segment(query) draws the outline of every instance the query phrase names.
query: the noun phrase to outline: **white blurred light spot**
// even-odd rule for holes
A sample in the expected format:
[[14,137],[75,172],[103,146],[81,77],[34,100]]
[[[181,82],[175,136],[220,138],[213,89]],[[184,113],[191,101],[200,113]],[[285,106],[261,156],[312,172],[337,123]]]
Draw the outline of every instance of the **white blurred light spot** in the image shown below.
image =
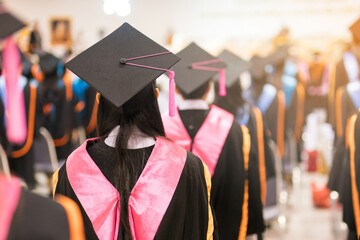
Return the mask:
[[345,222],[341,222],[340,224],[340,228],[342,231],[346,231],[348,228],[347,224]]
[[111,15],[116,13],[118,15],[123,17],[129,15],[131,11],[131,6],[129,2],[129,0],[104,0],[104,3],[103,7],[105,14]]
[[339,196],[338,192],[334,191],[333,190],[330,194],[330,198],[333,200],[337,200]]
[[300,183],[301,179],[301,171],[299,167],[294,167],[293,171],[292,172],[293,175],[292,179],[294,183]]
[[304,132],[302,135],[302,139],[304,142],[308,142],[306,141],[310,140],[310,136],[308,132]]
[[286,204],[288,199],[288,193],[285,191],[281,191],[280,193],[279,202],[282,204]]
[[278,217],[278,219],[279,227],[284,229],[286,226],[286,224],[287,220],[285,216],[282,215]]

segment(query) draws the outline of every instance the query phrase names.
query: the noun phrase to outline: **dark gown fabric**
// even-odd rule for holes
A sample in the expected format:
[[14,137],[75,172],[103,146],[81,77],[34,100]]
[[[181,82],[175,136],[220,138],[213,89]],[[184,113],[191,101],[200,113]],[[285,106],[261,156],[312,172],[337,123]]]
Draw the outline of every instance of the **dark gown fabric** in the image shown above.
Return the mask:
[[[240,125],[234,121],[231,127],[218,160],[212,179],[212,187],[211,196],[214,208],[219,231],[219,239],[237,239],[239,233],[242,216],[242,209],[244,194],[244,181],[246,176],[249,180],[249,210],[247,234],[259,233],[263,231],[264,227],[262,211],[262,205],[260,197],[260,191],[258,171],[258,165],[255,154],[252,149],[249,158],[249,168],[247,173],[245,173],[244,166],[244,158],[242,149],[243,143],[243,134]],[[183,123],[192,141],[196,134],[204,122],[210,110],[180,110],[179,113]]]
[[59,204],[49,199],[44,198],[22,189],[19,201],[12,220],[8,235],[9,240],[23,239],[34,240],[61,240],[70,239],[69,223],[65,209]]
[[[248,121],[245,123],[249,130],[249,133],[251,137],[251,155],[256,155],[250,157],[251,165],[254,169],[249,171],[249,218],[248,225],[247,234],[251,234],[255,233],[259,234],[264,231],[264,223],[262,211],[264,209],[259,204],[261,201],[260,174],[259,170],[255,169],[260,169],[259,165],[259,161],[258,124],[257,120],[261,120],[261,124],[263,125],[263,119],[257,119],[254,107],[250,104],[246,102],[239,108],[243,109],[242,113],[248,115]],[[266,177],[267,179],[275,177],[275,170],[274,159],[272,154],[267,143],[269,139],[263,127],[263,139],[265,163]],[[232,110],[232,114],[237,114],[237,111],[234,111],[233,108],[225,110]],[[247,117],[242,115],[238,117]]]
[[94,122],[93,118],[97,115],[97,108],[95,104],[97,105],[96,100],[96,90],[90,86],[86,89],[85,94],[86,101],[85,104],[85,113],[83,118],[82,119],[82,123],[86,131],[86,133],[87,137],[92,138],[97,136],[96,131],[96,117]]
[[96,120],[98,105],[96,98],[97,91],[92,87],[80,79],[75,79],[71,81],[74,94],[74,99],[76,103],[75,107],[76,117],[76,121],[78,126],[82,126],[85,130],[86,137],[93,138],[97,136],[96,131]]
[[[270,138],[272,140],[280,147],[282,147],[278,145],[284,143],[278,143],[278,140],[284,138],[284,131],[280,131],[278,130],[278,126],[284,126],[285,122],[284,121],[285,117],[282,118],[284,119],[279,119],[279,95],[277,94],[273,99],[270,105],[265,112],[265,113],[262,112],[263,119],[264,123],[264,129],[266,130],[267,134]],[[252,100],[252,102],[257,102],[262,92],[265,85],[265,83],[254,86],[250,91],[250,96],[249,96]],[[278,133],[283,135],[279,138],[278,137]],[[282,124],[278,123],[279,121],[283,121]]]
[[[155,239],[206,239],[208,226],[208,199],[206,183],[204,172],[203,164],[200,159],[188,152],[184,168],[172,199],[156,233]],[[116,165],[116,153],[115,149],[108,146],[102,141],[97,140],[88,142],[87,149],[89,154],[104,175],[112,185],[116,186],[114,166]],[[56,188],[56,192],[64,195],[75,201],[79,206],[83,216],[86,239],[98,239],[90,220],[74,192],[69,182],[66,169],[66,164],[59,170],[58,181]],[[153,146],[147,148],[128,150],[138,154],[144,154],[146,160],[150,156]],[[118,239],[124,240],[131,239],[121,224],[119,230]],[[147,162],[139,162],[135,170],[138,178]],[[213,238],[218,240],[216,230]]]
[[[345,67],[344,60],[345,59],[341,59],[336,65],[335,70],[335,77],[331,79],[333,81],[330,83],[329,96],[329,119],[330,123],[332,123],[334,127],[336,126],[336,122],[337,114],[335,109],[336,99],[336,94],[339,88],[346,86],[349,82],[349,78]],[[358,63],[360,64],[360,62],[358,59]],[[346,125],[346,121],[344,124]]]
[[334,126],[332,127],[336,128],[336,116],[335,103],[336,93],[339,88],[344,86],[349,82],[349,78],[348,78],[343,59],[342,59],[336,64],[335,68],[335,72],[334,77],[330,78],[329,95],[329,110],[328,108],[329,116],[329,122]]
[[[344,222],[348,225],[349,230],[349,234],[348,239],[354,240],[357,239],[356,234],[356,224],[354,211],[353,196],[354,192],[352,190],[352,184],[351,167],[350,163],[351,159],[351,152],[349,148],[347,148],[346,153],[345,164],[343,178],[342,192],[343,212],[343,218]],[[357,114],[357,119],[355,123],[354,132],[354,138],[352,139],[348,138],[347,140],[348,142],[353,141],[355,147],[354,150],[354,158],[355,166],[354,164],[355,176],[355,182],[358,193],[358,197],[357,199],[359,202],[360,182],[360,147],[359,149],[360,143],[360,114]]]
[[[39,106],[37,98],[37,93],[36,89],[33,93],[35,93],[34,97],[36,98],[35,102],[35,106],[31,106],[30,97],[31,99],[31,89],[29,81],[23,89],[25,105],[27,124],[28,135],[26,140],[23,144],[19,145],[8,144],[7,150],[9,153],[9,166],[12,173],[18,176],[24,180],[30,189],[35,186],[34,170],[34,166],[33,145],[34,141],[39,135],[39,128],[41,124],[41,113],[39,113]],[[31,140],[31,145],[27,152],[25,150],[23,155],[14,157],[13,153],[23,148],[26,142],[30,138]],[[35,116],[33,120],[29,119],[29,114],[30,108],[32,108],[35,107]],[[34,131],[29,136],[29,131],[30,127],[29,123],[33,122]]]
[[[302,150],[299,143],[301,140],[301,136],[304,122],[305,114],[305,92],[302,83],[297,83],[291,98],[291,101],[285,112],[285,117],[284,140],[284,153],[285,151],[284,157],[283,168],[287,174],[291,174],[292,170],[296,163],[301,161],[300,155]],[[296,150],[297,152],[294,157],[296,157],[294,160],[291,155],[292,150]],[[290,146],[293,140],[296,145],[296,149],[294,149]]]
[[[329,189],[333,191],[336,191],[340,193],[342,186],[342,175],[343,177],[346,161],[346,151],[345,140],[345,136],[340,137],[342,138],[337,139],[334,147],[333,156],[333,161],[329,176],[327,187]],[[340,200],[341,198],[341,193],[340,195]]]
[[342,181],[343,177],[341,177],[345,174],[345,170],[346,162],[345,163],[346,155],[346,143],[345,136],[346,128],[349,118],[354,114],[358,112],[345,86],[341,88],[342,92],[341,99],[337,99],[341,107],[337,113],[336,117],[340,123],[342,130],[343,134],[338,136],[335,140],[333,158],[333,164],[330,172],[328,184],[328,188],[332,190],[336,191],[340,193],[340,197],[341,199]]
[[67,89],[68,86],[64,85],[61,80],[55,80],[58,82],[52,83],[52,87],[46,91],[42,89],[42,84],[39,85],[43,95],[42,98],[42,102],[43,106],[47,105],[51,105],[51,113],[46,114],[46,118],[45,125],[51,134],[53,138],[56,149],[57,156],[59,160],[63,160],[67,158],[74,149],[71,141],[72,133],[72,129],[74,125],[74,104],[71,92],[69,93]]
[[[263,141],[264,149],[265,161],[266,175],[266,179],[272,179],[276,177],[275,165],[275,161],[274,156],[270,148],[269,143],[270,136],[269,136],[264,127],[263,126]],[[256,116],[254,111],[254,107],[251,107],[251,110],[249,120],[247,126],[248,127],[251,138],[252,149],[251,151],[257,156],[253,158],[255,162],[256,159],[256,163],[258,166],[259,162],[259,157],[258,155],[259,151],[258,149],[259,145],[257,139],[258,134],[257,121]],[[255,190],[255,196],[259,195],[260,193],[260,188],[259,190]],[[257,175],[259,175],[259,172],[253,172]],[[254,177],[254,179],[259,179],[259,177]],[[255,185],[260,187],[260,183]],[[264,121],[262,124],[264,125]]]
[[3,102],[1,98],[0,99],[0,143],[5,150],[7,149],[8,145],[8,143],[6,135],[6,129],[4,125],[4,119],[5,107]]
[[[253,166],[259,165],[259,144],[261,144],[258,140],[258,124],[262,125],[263,132],[262,134],[262,143],[264,149],[266,180],[274,179],[276,174],[275,169],[275,161],[273,153],[270,148],[269,144],[270,136],[264,127],[264,121],[261,112],[249,103],[244,101],[239,108],[237,108],[226,103],[219,102],[219,107],[222,107],[237,117],[240,125],[242,120],[245,120],[241,123],[246,125],[249,130],[249,133],[251,137],[251,150],[256,156],[251,159]],[[249,212],[250,214],[249,219],[248,230],[248,234],[253,233],[259,233],[260,229],[262,229],[261,225],[263,221],[263,216],[257,215],[260,217],[255,217],[256,215],[251,214],[253,211],[258,212],[260,209],[252,200],[251,198],[261,198],[260,193],[260,171],[254,171],[252,175],[253,177],[252,183],[250,182],[254,187],[250,187],[250,191],[254,191],[254,194],[250,194],[249,205]],[[252,224],[253,218],[255,219],[256,224]],[[259,114],[262,116],[257,116],[256,109]],[[252,205],[257,208],[252,210]],[[254,226],[257,230],[251,230]]]

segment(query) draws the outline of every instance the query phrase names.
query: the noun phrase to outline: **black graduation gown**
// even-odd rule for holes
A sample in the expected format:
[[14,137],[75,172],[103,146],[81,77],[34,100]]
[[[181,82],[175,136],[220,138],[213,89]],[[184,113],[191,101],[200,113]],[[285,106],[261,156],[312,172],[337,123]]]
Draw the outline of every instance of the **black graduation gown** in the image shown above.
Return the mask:
[[336,136],[334,145],[333,162],[329,177],[328,186],[329,189],[339,192],[341,198],[342,182],[345,169],[346,161],[345,163],[346,153],[346,133],[346,127],[348,120],[353,114],[357,113],[357,109],[352,101],[345,85],[344,87],[339,88],[339,92],[336,104],[338,104],[336,118],[337,119],[336,124]]
[[[345,140],[345,136],[340,137],[342,138],[337,139],[334,147],[333,156],[333,161],[329,176],[327,187],[329,189],[333,191],[341,192],[342,184],[342,177],[344,173],[346,161],[346,151]],[[340,195],[340,200],[341,198],[341,193]]]
[[[249,119],[247,125],[251,139],[251,153],[249,169],[249,216],[247,234],[262,233],[264,230],[263,208],[261,196],[261,186],[259,160],[258,125],[259,124],[263,125],[262,118],[259,120],[254,111],[254,107],[250,107]],[[266,135],[262,135],[265,136],[263,140],[265,160],[265,165],[266,177],[267,179],[275,176],[275,169],[273,156],[270,152],[269,147],[266,141],[268,139]],[[263,129],[263,134],[266,134],[264,128]],[[257,122],[261,120],[261,123]]]
[[336,127],[336,118],[335,103],[336,93],[338,88],[344,86],[349,82],[344,63],[344,59],[341,59],[335,66],[335,72],[331,78],[330,77],[329,92],[328,105],[329,121],[332,125],[335,129]]
[[45,125],[51,134],[53,138],[56,149],[57,156],[59,160],[67,158],[73,150],[74,148],[71,141],[72,135],[72,130],[74,123],[74,104],[71,89],[69,94],[69,88],[67,91],[67,86],[62,83],[59,79],[58,82],[53,84],[53,89],[48,91],[48,93],[42,93],[48,95],[43,97],[47,98],[46,102],[44,101],[44,105],[50,104],[54,110],[49,114],[47,114],[47,119]]
[[30,189],[35,186],[34,169],[33,144],[34,138],[36,138],[38,133],[38,129],[40,124],[39,121],[40,118],[38,112],[37,92],[36,88],[28,82],[25,86],[23,90],[27,120],[27,128],[28,134],[25,142],[21,145],[15,145],[9,144],[8,149],[9,153],[9,166],[12,173],[22,178],[27,184]]
[[297,142],[299,139],[302,131],[304,115],[305,93],[304,89],[301,83],[298,83],[293,93],[289,107],[286,109],[285,118],[285,132],[289,129],[294,136],[295,136]]
[[3,102],[1,98],[0,99],[0,143],[5,150],[7,149],[8,145],[8,143],[6,135],[6,129],[4,125],[4,119],[5,107]]
[[[285,110],[285,144],[284,148],[286,148],[285,152],[287,153],[285,157],[286,161],[290,162],[290,167],[293,167],[295,163],[301,161],[300,153],[301,155],[301,138],[303,127],[305,115],[305,90],[303,84],[298,81],[296,88],[294,90],[289,107]],[[295,154],[296,159],[291,159],[291,151],[294,150],[290,147],[291,141],[295,141],[297,153]],[[290,174],[292,169],[287,169]]]
[[[219,239],[237,239],[239,234],[240,226],[242,219],[242,210],[244,195],[244,181],[247,176],[249,180],[249,212],[248,227],[247,234],[263,232],[264,227],[262,216],[262,205],[260,197],[258,174],[258,169],[257,160],[253,161],[254,153],[250,153],[248,174],[244,171],[244,159],[242,147],[243,145],[243,134],[240,125],[234,121],[231,127],[220,154],[212,179],[212,184],[211,199],[212,199],[219,231]],[[210,110],[179,110],[180,117],[192,141],[196,134],[204,122]]]
[[[263,138],[264,152],[265,157],[266,179],[274,179],[276,176],[275,165],[275,161],[273,153],[270,148],[269,143],[269,141],[270,137],[266,131],[266,130],[263,126],[263,135],[262,133]],[[249,132],[251,136],[251,143],[253,147],[252,151],[253,151],[257,156],[259,152],[258,148],[259,144],[257,140],[258,132],[258,126],[256,125],[260,124],[256,121],[259,121],[258,117],[256,116],[254,107],[251,107],[251,110],[249,120],[247,126],[249,130]],[[253,159],[259,159],[258,155],[257,157]],[[264,127],[264,122],[261,123]]]
[[[0,212],[5,213],[6,219],[3,218],[6,229],[7,239],[12,240],[22,239],[37,240],[41,239],[56,240],[66,240],[64,239],[80,240],[84,239],[83,225],[80,212],[75,203],[69,199],[62,196],[59,199],[59,203],[47,198],[42,197],[23,189],[18,186],[20,193],[16,203],[14,203],[15,199],[13,199],[14,195],[11,193],[9,197],[13,200],[5,201],[0,207]],[[7,204],[15,204],[13,213],[6,211],[13,208]],[[7,181],[4,176],[0,181],[5,181],[1,184],[6,184]],[[12,190],[16,184],[12,184],[10,187]],[[68,225],[71,220],[73,222],[72,226]],[[6,194],[5,192],[1,192],[0,188],[0,194]],[[10,190],[9,187],[5,187],[5,189]],[[8,226],[6,221],[10,221]]]
[[[280,105],[285,104],[285,98],[280,100],[279,93],[279,89],[276,95],[273,99],[270,105],[267,109],[263,114],[264,128],[266,130],[267,134],[270,138],[272,140],[277,144],[281,157],[284,149],[284,138],[285,134],[284,130],[285,124],[285,109],[280,109]],[[254,86],[251,90],[250,95],[252,102],[257,102],[263,90],[265,83],[263,83],[258,86]]]
[[13,217],[8,235],[8,239],[54,239],[70,239],[69,224],[65,209],[59,204],[49,199],[44,198],[22,189],[19,202]]
[[[206,239],[209,218],[208,215],[208,197],[203,164],[199,158],[188,152],[186,162],[174,194],[156,233],[155,239]],[[113,169],[116,164],[115,149],[108,146],[102,141],[96,140],[87,144],[87,150],[89,154],[104,175],[111,184],[115,187],[115,178]],[[58,181],[55,192],[67,196],[77,203],[82,213],[84,222],[85,233],[87,239],[98,239],[93,227],[89,218],[73,190],[68,179],[66,167],[66,162],[60,169],[58,173]],[[130,239],[122,224],[119,229],[118,239]],[[154,146],[142,149],[130,150],[136,152],[143,152],[147,159],[150,155]],[[146,164],[146,161],[143,166],[140,162],[136,171],[139,177]],[[214,239],[218,239],[216,231],[214,233]]]
[[[356,237],[357,223],[360,228],[360,212],[359,208],[360,202],[359,203],[360,179],[360,118],[360,114],[356,114],[357,119],[349,122],[349,134],[347,135],[347,139],[349,147],[346,151],[346,156],[343,179],[342,191],[343,213],[343,218],[344,222],[348,225],[349,231],[349,235],[348,239],[359,239]],[[352,190],[356,189],[357,193]],[[354,202],[358,203],[354,206]],[[354,211],[354,207],[357,211],[357,212]],[[358,217],[358,224],[356,219]],[[355,214],[359,215],[356,217]],[[360,229],[357,230],[360,232]]]
[[90,86],[85,90],[85,96],[86,100],[85,105],[85,114],[82,120],[82,125],[84,126],[86,133],[87,137],[92,138],[97,136],[96,130],[97,110],[98,103],[96,101],[96,90]]
[[[336,123],[337,113],[335,107],[336,109],[336,96],[339,88],[346,86],[349,82],[349,78],[345,67],[344,58],[343,58],[336,64],[335,71],[335,76],[331,79],[329,91],[329,120],[336,129]],[[346,125],[346,121],[344,124]]]

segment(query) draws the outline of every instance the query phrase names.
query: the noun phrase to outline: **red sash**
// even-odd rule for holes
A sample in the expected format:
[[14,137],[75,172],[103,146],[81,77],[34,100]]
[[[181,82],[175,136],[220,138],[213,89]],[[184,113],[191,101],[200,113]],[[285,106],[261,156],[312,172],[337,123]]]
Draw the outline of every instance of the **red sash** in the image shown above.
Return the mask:
[[8,232],[11,225],[12,219],[18,203],[20,197],[21,191],[20,181],[15,178],[11,178],[11,180],[7,179],[4,175],[0,175],[0,231],[0,239],[7,239]]
[[[184,126],[180,117],[178,110],[173,118],[166,115],[162,115],[165,132],[167,137],[186,149],[186,150],[191,151],[201,159],[207,165],[212,176],[215,170],[216,165],[224,144],[234,120],[234,116],[228,112],[214,105],[212,105],[209,113],[203,124],[195,136],[193,143]],[[192,149],[190,148],[192,143]]]
[[[162,138],[156,138],[156,143],[144,169],[140,176],[131,193],[129,200],[129,219],[132,236],[134,240],[149,240],[154,238],[163,217],[169,205],[175,191],[186,161],[187,154],[185,150],[173,143]],[[118,192],[113,186],[105,177],[86,151],[87,142],[92,140],[88,140],[70,155],[66,163],[66,168],[69,181],[77,197],[88,216],[99,239],[109,240],[117,239],[120,222],[120,197]]]

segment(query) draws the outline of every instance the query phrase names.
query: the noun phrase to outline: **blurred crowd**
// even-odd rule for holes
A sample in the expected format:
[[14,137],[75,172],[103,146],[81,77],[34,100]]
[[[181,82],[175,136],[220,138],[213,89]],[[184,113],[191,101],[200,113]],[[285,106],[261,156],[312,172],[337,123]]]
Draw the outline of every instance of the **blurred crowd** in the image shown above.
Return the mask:
[[[350,159],[348,152],[351,145],[351,129],[355,132],[355,120],[349,120],[360,109],[360,19],[350,27],[353,38],[346,46],[340,58],[335,62],[326,58],[327,54],[315,50],[308,59],[295,55],[289,33],[286,28],[271,40],[272,50],[266,53],[258,53],[246,60],[240,58],[229,49],[225,50],[217,57],[227,64],[227,73],[226,96],[219,96],[219,77],[214,77],[214,92],[207,99],[208,103],[213,103],[233,114],[240,124],[248,126],[250,133],[257,132],[253,137],[256,141],[255,145],[260,146],[258,152],[263,152],[266,169],[260,170],[266,172],[266,180],[261,178],[259,182],[267,181],[267,193],[262,197],[266,200],[264,219],[270,220],[276,217],[278,213],[273,207],[277,205],[279,189],[287,189],[291,184],[293,168],[306,159],[309,169],[323,167],[330,170],[328,189],[340,192],[341,200],[346,206],[344,218],[351,232],[356,232],[356,222],[354,216],[346,211],[353,203],[350,190],[352,185],[350,162],[343,159]],[[35,172],[45,172],[49,178],[49,185],[51,189],[50,177],[76,148],[86,140],[97,136],[96,129],[98,103],[96,99],[96,90],[63,66],[72,58],[71,46],[67,46],[67,51],[60,59],[42,48],[41,35],[35,25],[31,30],[21,31],[15,39],[21,58],[21,72],[18,82],[23,98],[23,113],[25,117],[26,136],[22,141],[15,140],[6,132],[10,125],[8,121],[7,86],[5,79],[4,62],[0,62],[0,142],[7,159],[7,163],[3,159],[1,165],[2,171],[6,172],[7,164],[11,174],[18,176],[30,190],[36,188]],[[304,148],[304,127],[308,116],[320,109],[325,113],[324,121],[330,124],[335,134],[333,159],[332,163],[324,163],[320,148]],[[167,99],[160,97],[167,90],[160,78],[158,84],[161,90],[159,101],[160,107],[167,104]],[[236,66],[232,76],[232,65]],[[182,101],[178,94],[177,103]],[[312,159],[314,154],[319,155]]]

